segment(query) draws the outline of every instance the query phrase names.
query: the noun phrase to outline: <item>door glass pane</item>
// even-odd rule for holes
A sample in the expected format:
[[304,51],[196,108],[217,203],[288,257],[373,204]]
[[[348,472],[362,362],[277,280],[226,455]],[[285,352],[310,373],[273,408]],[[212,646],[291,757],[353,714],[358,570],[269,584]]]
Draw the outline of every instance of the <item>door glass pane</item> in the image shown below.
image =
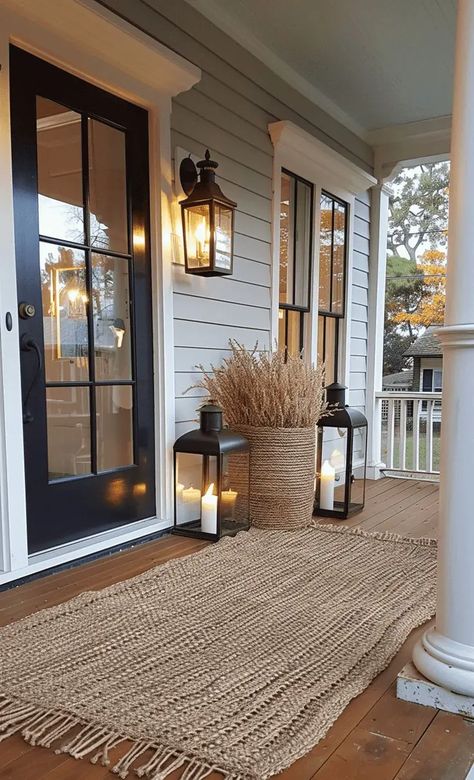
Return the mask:
[[69,381],[83,381],[89,379],[88,352],[88,335],[87,312],[88,299],[86,287],[85,255],[83,251],[40,242],[40,264],[43,322],[45,374],[48,382]]
[[91,245],[118,252],[128,253],[128,229],[127,208],[125,136],[124,132],[94,119],[88,119],[89,154],[89,188]]
[[80,243],[84,243],[84,219],[82,173],[81,115],[59,104],[41,97],[37,97],[37,149],[39,228],[42,235]]
[[333,232],[332,225],[332,208],[333,200],[322,193],[321,200],[320,233],[319,283],[319,309],[323,311],[330,311],[330,295],[331,273],[332,241],[332,236]]
[[90,413],[89,406],[89,389],[85,387],[61,387],[59,388],[47,388],[46,393],[48,456],[48,465],[49,479],[52,481],[63,478],[91,473]]
[[96,379],[100,381],[131,379],[131,332],[129,292],[129,271],[128,260],[93,253],[92,258],[92,291],[94,326],[95,371]]
[[294,239],[293,234],[294,212],[295,182],[294,178],[283,172],[281,178],[280,224],[280,279],[279,302],[289,304],[293,303],[293,243]]
[[127,385],[108,386],[96,387],[97,450],[97,467],[99,472],[126,466],[133,464],[133,396],[132,387]]
[[345,264],[346,242],[346,209],[344,205],[334,201],[334,223],[333,246],[332,292],[332,312],[339,314],[343,314],[344,296],[344,278]]

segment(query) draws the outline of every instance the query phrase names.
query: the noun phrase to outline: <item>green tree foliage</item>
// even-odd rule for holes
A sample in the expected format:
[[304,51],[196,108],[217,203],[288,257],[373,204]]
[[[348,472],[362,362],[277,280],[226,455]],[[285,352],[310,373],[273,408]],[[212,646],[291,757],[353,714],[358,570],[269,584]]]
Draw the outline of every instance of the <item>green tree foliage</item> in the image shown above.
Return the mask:
[[385,308],[385,327],[386,333],[391,328],[400,327],[402,331],[408,332],[409,340],[413,341],[417,333],[413,325],[411,315],[417,311],[426,293],[424,280],[422,274],[418,272],[416,261],[402,257],[392,256],[387,259],[386,303]]

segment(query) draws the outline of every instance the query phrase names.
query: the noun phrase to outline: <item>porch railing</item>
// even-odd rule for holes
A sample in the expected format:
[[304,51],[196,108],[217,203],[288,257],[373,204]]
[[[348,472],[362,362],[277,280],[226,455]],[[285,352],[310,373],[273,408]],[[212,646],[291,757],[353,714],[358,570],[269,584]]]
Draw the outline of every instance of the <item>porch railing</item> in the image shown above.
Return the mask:
[[418,479],[439,480],[440,439],[442,408],[442,394],[438,392],[414,392],[384,391],[377,393],[377,402],[380,406],[381,418],[381,461],[386,464],[385,475]]

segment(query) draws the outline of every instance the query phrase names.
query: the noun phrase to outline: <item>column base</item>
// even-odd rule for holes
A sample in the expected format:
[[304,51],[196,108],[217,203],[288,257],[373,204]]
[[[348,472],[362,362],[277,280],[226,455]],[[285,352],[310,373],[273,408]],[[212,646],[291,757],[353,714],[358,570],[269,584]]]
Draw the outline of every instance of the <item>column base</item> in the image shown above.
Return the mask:
[[413,703],[438,709],[473,719],[474,715],[474,697],[465,696],[454,692],[432,682],[422,675],[415,667],[410,661],[397,676],[397,698]]
[[427,631],[416,645],[413,652],[413,662],[418,671],[430,681],[449,691],[469,697],[474,697],[474,647],[457,642],[442,635],[432,628]]
[[372,480],[377,480],[383,478],[384,476],[383,470],[386,468],[386,464],[381,461],[374,463],[368,463],[367,467],[366,474],[367,479]]

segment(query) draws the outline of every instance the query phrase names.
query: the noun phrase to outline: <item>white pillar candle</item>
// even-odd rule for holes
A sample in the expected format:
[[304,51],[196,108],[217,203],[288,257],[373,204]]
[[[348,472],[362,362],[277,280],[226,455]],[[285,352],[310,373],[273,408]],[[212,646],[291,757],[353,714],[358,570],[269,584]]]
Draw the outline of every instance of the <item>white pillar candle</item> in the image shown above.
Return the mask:
[[177,489],[177,499],[178,523],[187,523],[199,520],[201,496],[201,491],[192,486],[188,488],[179,490],[179,483]]
[[321,469],[320,482],[320,498],[319,503],[320,509],[327,510],[334,510],[335,468],[330,464],[328,460],[325,460]]
[[201,529],[204,533],[215,534],[217,533],[217,507],[218,497],[213,494],[214,483],[211,484],[203,497],[201,501]]
[[221,492],[221,509],[222,517],[233,518],[234,514],[235,507],[238,494],[237,491],[232,491],[234,490],[230,489]]

